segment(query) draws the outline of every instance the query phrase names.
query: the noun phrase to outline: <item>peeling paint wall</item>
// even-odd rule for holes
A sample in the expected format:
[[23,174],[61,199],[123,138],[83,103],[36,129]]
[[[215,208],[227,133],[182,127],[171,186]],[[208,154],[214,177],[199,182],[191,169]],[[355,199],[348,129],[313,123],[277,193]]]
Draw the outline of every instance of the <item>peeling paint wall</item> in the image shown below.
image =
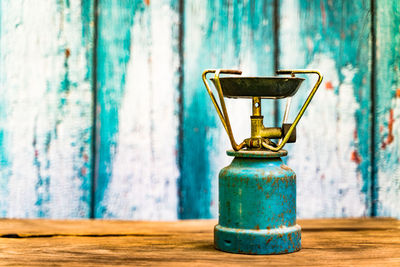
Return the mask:
[[26,1],[6,1],[0,1],[0,163],[0,216],[5,217],[35,217],[74,218],[87,217],[89,213],[91,178],[91,121],[92,116],[91,59],[93,47],[91,37],[93,30],[91,4],[90,0],[84,5],[79,1],[60,2]]
[[[201,73],[206,69],[218,68],[241,69],[246,75],[271,75],[273,71],[273,1],[213,1],[185,1],[184,24],[184,53],[183,114],[182,129],[183,127],[181,158],[180,199],[179,212],[181,218],[204,218],[215,217],[218,211],[217,180],[219,170],[232,160],[225,153],[226,149],[230,147],[228,138],[217,115],[201,79]],[[232,126],[236,140],[242,140],[250,134],[250,128],[249,118],[251,111],[251,100],[227,100],[227,109],[233,119]],[[269,104],[264,109],[265,121],[273,122],[273,105]]]
[[176,3],[167,0],[148,3],[140,1],[122,1],[118,3],[114,1],[100,1],[98,62],[99,84],[98,111],[99,125],[99,144],[98,178],[96,190],[96,217],[156,220],[176,219],[178,198],[177,191],[177,181],[179,174],[177,156],[178,116],[178,71],[179,67],[178,46],[178,27],[179,19]]
[[[288,0],[281,3],[280,60],[280,68],[288,69],[293,68],[319,69],[324,76],[324,80],[304,116],[298,125],[297,143],[287,146],[289,153],[288,165],[297,173],[298,213],[299,217],[347,217],[368,216],[370,212],[370,139],[371,125],[369,120],[370,112],[370,78],[371,66],[370,25],[371,21],[369,1],[347,1],[342,2],[324,1],[306,1]],[[293,113],[301,107],[316,77],[307,77],[309,81],[293,99]]]
[[400,6],[398,1],[386,0],[384,1],[377,1],[376,26],[376,89],[377,96],[376,111],[376,140],[375,144],[376,150],[376,182],[375,187],[376,215],[381,216],[392,216],[400,218],[400,139],[400,32]]
[[[327,0],[245,0],[197,0],[53,1],[1,0],[0,5],[0,217],[107,218],[154,220],[173,220],[179,218],[213,218],[218,214],[217,178],[219,170],[232,160],[224,152],[231,146],[201,80],[202,70],[209,68],[241,69],[245,75],[273,76],[276,68],[312,68],[320,70],[325,76],[324,81],[298,126],[296,143],[287,145],[287,164],[297,173],[297,217],[351,217],[375,215],[400,217],[400,141],[400,50],[400,4],[394,0],[331,1]],[[226,100],[236,139],[241,141],[250,135],[251,100]],[[263,113],[266,126],[273,126],[275,118],[282,118],[285,103],[263,100]],[[316,78],[308,76],[292,102],[292,119],[304,101]]]

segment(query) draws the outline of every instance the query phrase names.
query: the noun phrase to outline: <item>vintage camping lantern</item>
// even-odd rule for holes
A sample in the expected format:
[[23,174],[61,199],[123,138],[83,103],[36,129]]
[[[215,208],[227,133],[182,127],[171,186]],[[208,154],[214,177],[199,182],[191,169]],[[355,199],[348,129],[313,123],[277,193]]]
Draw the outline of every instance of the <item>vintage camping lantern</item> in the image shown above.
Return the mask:
[[[277,74],[291,76],[259,77],[230,76],[220,77],[220,74],[233,74],[240,75],[242,71],[230,70],[205,70],[202,76],[204,83],[224,127],[229,137],[233,150],[228,150],[227,155],[235,157],[230,165],[221,170],[219,176],[219,221],[214,230],[214,245],[219,250],[236,253],[255,254],[277,254],[294,252],[301,249],[301,228],[296,223],[296,176],[293,170],[283,164],[281,157],[286,156],[288,151],[282,149],[286,143],[295,142],[296,138],[295,128],[321,83],[323,78],[319,72],[314,70],[279,70]],[[247,98],[252,99],[251,136],[239,144],[235,141],[225,103],[224,98]],[[274,99],[288,98],[283,119],[282,127],[264,127],[261,112],[261,98]],[[318,74],[318,79],[302,107],[292,123],[287,123],[291,97],[297,92],[304,79],[295,77],[295,74]],[[214,73],[214,77],[210,79],[214,85],[219,97],[220,107],[212,92],[206,76],[210,73]],[[279,139],[278,144],[274,143],[271,139]]]

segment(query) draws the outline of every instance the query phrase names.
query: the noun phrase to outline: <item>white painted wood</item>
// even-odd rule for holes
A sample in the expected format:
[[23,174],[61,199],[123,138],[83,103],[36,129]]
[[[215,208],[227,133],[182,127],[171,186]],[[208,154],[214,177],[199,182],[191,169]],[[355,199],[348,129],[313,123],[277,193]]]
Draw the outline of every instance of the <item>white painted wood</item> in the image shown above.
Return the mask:
[[0,129],[6,133],[0,148],[3,154],[7,155],[8,161],[1,164],[0,178],[1,188],[0,199],[2,216],[13,217],[37,217],[68,218],[87,217],[89,213],[90,173],[91,105],[91,82],[87,75],[91,61],[86,57],[92,47],[84,47],[85,41],[82,36],[81,0],[69,0],[69,6],[55,1],[47,1],[1,0],[0,5],[1,18],[0,25],[0,102],[4,113],[0,114]]
[[177,182],[179,174],[177,158],[178,114],[178,79],[179,59],[177,49],[177,34],[175,26],[180,21],[177,11],[172,8],[169,1],[154,1],[143,10],[137,10],[134,16],[131,32],[131,40],[130,57],[126,71],[126,82],[119,112],[118,124],[119,130],[112,164],[113,172],[105,192],[105,196],[100,205],[105,207],[104,217],[109,218],[152,220],[171,220],[177,218],[177,207],[178,203]]
[[[301,32],[302,18],[300,18],[300,1],[294,0],[286,0],[281,4],[280,61],[280,69],[318,69],[324,76],[324,80],[297,127],[297,140],[295,144],[287,145],[286,148],[289,152],[288,164],[297,174],[297,214],[299,218],[338,217],[355,217],[368,215],[367,206],[367,197],[363,191],[364,182],[358,169],[358,165],[352,154],[356,152],[358,139],[355,135],[357,129],[355,113],[359,106],[354,95],[353,77],[359,70],[353,65],[339,66],[332,54],[328,52],[320,53],[314,51],[314,37],[318,39],[317,33],[312,37],[306,36]],[[305,76],[308,81],[304,82],[298,94],[293,98],[290,122],[294,118],[316,80],[315,77]],[[311,61],[307,62],[306,53],[311,55]],[[339,71],[345,78],[340,82]]]

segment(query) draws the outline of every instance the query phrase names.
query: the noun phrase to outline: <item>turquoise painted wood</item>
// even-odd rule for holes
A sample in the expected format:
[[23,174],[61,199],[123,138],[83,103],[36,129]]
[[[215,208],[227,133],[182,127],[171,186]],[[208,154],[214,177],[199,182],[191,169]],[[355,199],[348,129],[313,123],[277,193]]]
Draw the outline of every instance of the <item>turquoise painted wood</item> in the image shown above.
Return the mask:
[[95,218],[157,219],[175,219],[177,215],[177,181],[179,174],[177,164],[178,106],[178,73],[179,65],[178,42],[179,17],[177,1],[168,0],[160,1],[117,1],[99,0],[97,58],[98,93],[97,102],[97,152],[96,197]]
[[[370,30],[371,20],[370,1],[311,1],[287,0],[280,3],[280,68],[310,68],[320,70],[324,77],[324,81],[297,128],[297,142],[287,147],[289,154],[288,165],[297,173],[298,217],[328,217],[365,216],[370,214],[370,169],[370,135],[371,131],[370,112],[371,39]],[[312,81],[307,84],[303,83],[298,95],[294,96],[292,113],[295,114],[311,88]]]
[[[217,216],[217,178],[219,170],[231,160],[224,152],[231,147],[199,77],[205,68],[231,68],[244,70],[245,75],[273,75],[274,56],[274,0],[161,1],[135,0],[120,1],[98,0],[98,25],[94,20],[94,0],[79,0],[40,2],[2,0],[0,4],[0,217],[30,217],[75,218],[87,217],[93,212],[96,218],[152,219],[208,218]],[[316,68],[326,75],[324,82],[298,127],[298,142],[287,146],[290,155],[287,164],[297,173],[298,217],[332,217],[360,216],[372,214],[400,217],[399,124],[400,119],[399,42],[400,7],[397,0],[375,1],[376,62],[372,73],[371,1],[280,0],[279,58],[280,68]],[[250,100],[227,100],[236,139],[241,140],[249,135]],[[305,98],[313,80],[303,85],[293,102],[293,114]],[[264,102],[263,111],[267,125],[272,125],[274,114],[273,103]],[[371,118],[371,76],[376,78],[375,118]],[[375,132],[375,162],[371,162],[371,131]],[[95,177],[95,203],[91,203],[92,177]],[[92,66],[94,48],[97,53],[96,66]],[[96,89],[92,78],[94,68],[97,74]],[[98,31],[97,44],[93,42],[95,26]],[[96,141],[96,155],[92,155],[92,141]],[[92,127],[96,127],[97,137],[92,137]],[[376,128],[371,130],[371,119],[375,120]],[[183,34],[178,33],[183,22]],[[91,124],[96,115],[96,126]],[[93,170],[93,157],[97,167]],[[179,51],[180,41],[184,52]],[[91,113],[96,104],[96,114]]]
[[[183,73],[184,77],[183,92],[183,113],[181,149],[181,171],[179,183],[179,210],[180,218],[208,218],[217,216],[217,178],[219,170],[230,161],[224,152],[230,147],[227,136],[222,127],[201,80],[201,72],[207,68],[225,68],[242,69],[246,75],[271,75],[273,71],[273,1],[208,1],[184,1],[184,60]],[[250,122],[251,103],[247,100],[235,100],[227,102],[228,111],[232,116],[233,130],[238,140],[248,137],[250,132]],[[268,122],[273,121],[273,105],[265,105],[264,114]]]
[[375,133],[376,137],[375,143],[376,151],[376,186],[375,196],[376,204],[376,214],[379,216],[388,216],[400,218],[400,109],[400,5],[399,1],[393,0],[385,0],[383,1],[376,1],[376,58],[376,125]]
[[0,5],[0,217],[40,217],[63,218],[84,218],[89,216],[91,194],[92,86],[93,16],[93,1],[21,1],[1,0]]

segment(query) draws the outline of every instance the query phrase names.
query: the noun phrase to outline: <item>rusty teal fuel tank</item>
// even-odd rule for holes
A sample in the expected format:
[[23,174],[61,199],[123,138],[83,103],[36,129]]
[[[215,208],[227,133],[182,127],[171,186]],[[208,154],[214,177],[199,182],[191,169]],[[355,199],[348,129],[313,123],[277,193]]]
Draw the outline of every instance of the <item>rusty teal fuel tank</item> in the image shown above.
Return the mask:
[[264,151],[228,151],[227,154],[234,157],[232,163],[220,171],[219,178],[219,223],[214,228],[215,247],[220,250],[237,253],[256,254],[276,254],[293,252],[301,249],[301,228],[296,223],[296,174],[282,162],[281,157],[287,155],[286,151],[282,150],[278,152]]
[[[202,76],[204,83],[233,148],[226,153],[234,158],[230,165],[221,170],[219,176],[219,221],[214,230],[214,248],[228,252],[250,254],[278,254],[294,252],[301,249],[301,228],[296,222],[296,176],[293,170],[284,164],[281,158],[287,155],[287,151],[282,149],[286,143],[292,143],[296,141],[296,133],[295,128],[317,90],[322,81],[322,77],[318,71],[312,70],[283,70],[276,72],[290,77],[250,77],[236,76],[220,77],[220,74],[229,74],[240,75],[241,71],[231,70],[205,70]],[[238,144],[235,140],[232,131],[224,97],[235,98],[252,98],[251,137]],[[261,109],[261,98],[274,99],[288,99],[281,127],[264,127]],[[318,79],[293,122],[287,123],[291,99],[296,93],[304,79],[295,77],[295,74],[316,74]],[[219,105],[212,91],[207,79],[207,73],[214,73],[212,80],[219,97]]]

